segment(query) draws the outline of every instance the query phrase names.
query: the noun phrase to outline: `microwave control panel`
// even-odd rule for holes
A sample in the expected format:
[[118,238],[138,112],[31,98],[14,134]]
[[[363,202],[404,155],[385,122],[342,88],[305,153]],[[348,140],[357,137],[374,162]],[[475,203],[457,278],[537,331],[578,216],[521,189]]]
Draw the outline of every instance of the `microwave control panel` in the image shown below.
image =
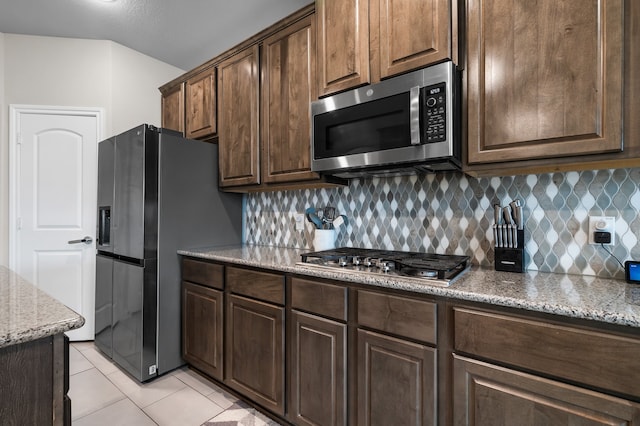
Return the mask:
[[441,83],[434,85],[425,87],[421,89],[422,128],[424,136],[423,140],[427,143],[433,143],[445,141],[446,139],[446,83]]

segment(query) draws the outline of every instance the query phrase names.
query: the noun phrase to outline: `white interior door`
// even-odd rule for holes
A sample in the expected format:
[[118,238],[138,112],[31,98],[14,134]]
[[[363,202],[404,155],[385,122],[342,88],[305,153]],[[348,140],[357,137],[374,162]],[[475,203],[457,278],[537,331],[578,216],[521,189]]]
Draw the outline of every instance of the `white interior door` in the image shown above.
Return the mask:
[[12,155],[11,218],[10,267],[32,283],[83,316],[87,322],[82,328],[67,333],[71,340],[94,340],[95,248],[97,176],[97,145],[102,135],[102,110],[64,109],[12,106],[10,146]]

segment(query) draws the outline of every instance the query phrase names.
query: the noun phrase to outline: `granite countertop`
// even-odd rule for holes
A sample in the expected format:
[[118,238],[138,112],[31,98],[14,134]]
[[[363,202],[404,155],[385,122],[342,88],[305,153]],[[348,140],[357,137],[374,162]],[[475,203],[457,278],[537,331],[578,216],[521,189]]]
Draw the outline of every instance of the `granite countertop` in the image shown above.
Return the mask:
[[300,260],[300,255],[309,249],[295,249],[265,246],[234,246],[232,247],[188,249],[177,251],[182,255],[286,272],[402,290],[469,301],[474,301],[614,324],[640,328],[640,286],[628,284],[624,281],[587,276],[558,274],[529,271],[522,274],[495,271],[491,269],[473,267],[448,287],[417,283],[397,277],[383,276],[355,276],[335,271],[326,271],[295,264]]
[[0,265],[0,348],[30,341],[82,327],[85,321],[83,317],[48,295],[9,269]]

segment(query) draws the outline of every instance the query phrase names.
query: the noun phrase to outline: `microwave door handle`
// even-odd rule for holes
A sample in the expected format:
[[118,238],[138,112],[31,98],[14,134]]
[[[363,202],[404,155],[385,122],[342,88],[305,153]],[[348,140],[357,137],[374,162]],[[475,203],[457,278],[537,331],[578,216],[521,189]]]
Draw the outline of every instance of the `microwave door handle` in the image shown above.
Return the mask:
[[410,125],[411,145],[420,145],[420,86],[415,86],[410,89]]

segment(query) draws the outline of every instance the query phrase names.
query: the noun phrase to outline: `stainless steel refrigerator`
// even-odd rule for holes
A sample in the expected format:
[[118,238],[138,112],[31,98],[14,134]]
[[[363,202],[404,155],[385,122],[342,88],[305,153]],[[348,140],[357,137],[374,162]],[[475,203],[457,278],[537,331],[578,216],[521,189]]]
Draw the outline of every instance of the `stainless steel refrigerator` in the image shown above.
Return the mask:
[[179,248],[218,246],[241,243],[242,237],[242,197],[237,194],[220,193],[218,189],[217,145],[183,138],[178,132],[142,125],[98,144],[98,215],[96,273],[95,344],[106,355],[139,381],[146,381],[182,365],[181,350],[181,306]]

